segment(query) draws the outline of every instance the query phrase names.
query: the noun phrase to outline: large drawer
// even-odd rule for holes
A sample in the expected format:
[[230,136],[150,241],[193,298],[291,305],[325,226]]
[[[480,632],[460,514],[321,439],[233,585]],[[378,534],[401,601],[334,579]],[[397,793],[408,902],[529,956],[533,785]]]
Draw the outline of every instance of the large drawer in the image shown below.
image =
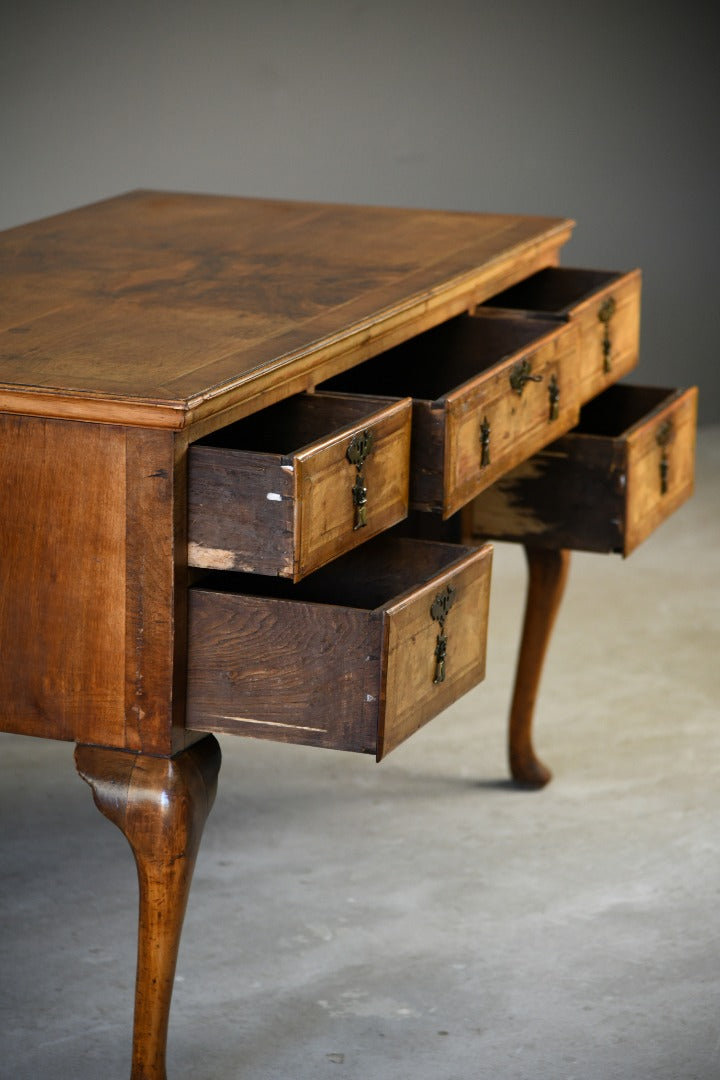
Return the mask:
[[188,559],[190,566],[283,576],[298,580],[338,555],[398,522],[407,514],[411,411],[411,400],[395,401],[327,395],[301,394],[258,412],[207,437],[189,448],[188,481]]
[[474,548],[386,536],[374,539],[295,585],[283,580],[239,574],[214,574],[190,589],[187,726],[195,730],[221,732],[376,754],[378,760],[484,677],[492,547]]
[[558,267],[548,267],[488,300],[484,308],[508,310],[534,317],[539,315],[575,322],[580,333],[578,378],[581,404],[588,401],[637,365],[639,354],[641,276],[639,269],[627,273]]
[[500,315],[482,310],[476,315],[461,315],[329,381],[323,386],[344,392],[413,396],[410,502],[415,509],[441,511],[446,519],[503,473],[574,425],[579,413],[576,374],[578,358],[578,334],[574,325]]
[[497,485],[477,498],[465,511],[466,534],[518,541],[535,546],[628,554],[693,493],[697,389],[673,390],[617,384],[582,409],[579,427],[501,479]]

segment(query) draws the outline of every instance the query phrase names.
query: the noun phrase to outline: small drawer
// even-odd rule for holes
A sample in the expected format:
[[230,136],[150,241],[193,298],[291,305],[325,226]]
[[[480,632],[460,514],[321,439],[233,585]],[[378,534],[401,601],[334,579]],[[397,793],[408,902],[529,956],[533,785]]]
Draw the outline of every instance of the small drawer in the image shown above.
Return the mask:
[[628,554],[693,493],[697,389],[672,390],[620,384],[612,387],[582,409],[579,427],[516,469],[475,500],[466,510],[465,534],[517,541],[533,546]]
[[330,560],[398,522],[407,514],[411,415],[411,400],[393,401],[332,395],[302,394],[268,408],[211,435],[189,447],[188,559],[190,566],[282,576],[297,581]]
[[283,580],[238,574],[214,574],[189,590],[189,653],[187,727],[195,730],[221,732],[375,754],[378,760],[484,677],[489,588],[492,550],[488,544],[479,549],[385,535],[372,540],[295,585]]
[[493,297],[481,308],[522,312],[532,317],[552,317],[577,323],[580,335],[579,370],[580,403],[587,402],[636,366],[639,355],[641,273],[637,270],[626,273],[557,267],[549,267],[522,281],[515,286]]
[[461,315],[329,381],[325,386],[339,391],[394,395],[407,394],[413,398],[410,500],[414,509],[440,511],[445,519],[524,458],[575,425],[579,411],[576,378],[578,335],[574,325],[500,315],[480,309],[477,315]]

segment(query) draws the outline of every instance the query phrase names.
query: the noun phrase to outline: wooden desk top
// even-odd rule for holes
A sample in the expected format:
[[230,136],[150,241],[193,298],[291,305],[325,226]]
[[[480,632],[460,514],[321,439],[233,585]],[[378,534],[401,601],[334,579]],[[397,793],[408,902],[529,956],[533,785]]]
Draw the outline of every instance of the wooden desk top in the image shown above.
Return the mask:
[[317,382],[474,305],[556,259],[574,224],[563,218],[437,212],[137,191],[20,227],[0,234],[0,411],[151,427],[184,428],[201,418],[236,417]]

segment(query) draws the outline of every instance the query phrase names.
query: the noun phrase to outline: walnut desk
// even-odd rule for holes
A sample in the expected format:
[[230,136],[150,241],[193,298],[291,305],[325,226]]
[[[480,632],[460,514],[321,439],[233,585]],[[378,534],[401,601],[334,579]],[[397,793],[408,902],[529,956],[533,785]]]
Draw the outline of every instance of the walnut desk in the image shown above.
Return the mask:
[[101,811],[123,830],[135,854],[141,887],[132,1080],[164,1078],[168,1014],[181,925],[202,828],[213,801],[221,755],[213,733],[224,732],[384,755],[483,678],[491,549],[480,537],[504,536],[525,543],[532,572],[509,732],[511,765],[517,781],[542,785],[550,775],[533,754],[530,727],[543,656],[572,547],[628,551],[690,493],[695,393],[611,385],[637,362],[640,275],[564,270],[556,265],[573,223],[560,219],[351,207],[139,191],[8,231],[0,237],[0,727],[6,731],[76,742],[76,762]]

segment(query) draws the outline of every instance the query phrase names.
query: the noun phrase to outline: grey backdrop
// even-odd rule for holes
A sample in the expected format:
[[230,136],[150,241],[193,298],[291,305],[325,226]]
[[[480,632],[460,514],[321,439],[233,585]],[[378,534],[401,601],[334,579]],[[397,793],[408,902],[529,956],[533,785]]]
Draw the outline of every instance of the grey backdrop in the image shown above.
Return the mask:
[[642,361],[637,377],[669,386],[700,382],[704,422],[720,420],[720,379],[714,357],[720,330],[717,271],[720,77],[711,3],[540,2],[505,0],[501,3],[325,0],[148,1],[105,4],[102,0],[5,0],[0,26],[0,229],[136,187],[477,210],[498,210],[572,216],[579,224],[563,259],[568,264],[624,269],[640,264],[644,272]]

